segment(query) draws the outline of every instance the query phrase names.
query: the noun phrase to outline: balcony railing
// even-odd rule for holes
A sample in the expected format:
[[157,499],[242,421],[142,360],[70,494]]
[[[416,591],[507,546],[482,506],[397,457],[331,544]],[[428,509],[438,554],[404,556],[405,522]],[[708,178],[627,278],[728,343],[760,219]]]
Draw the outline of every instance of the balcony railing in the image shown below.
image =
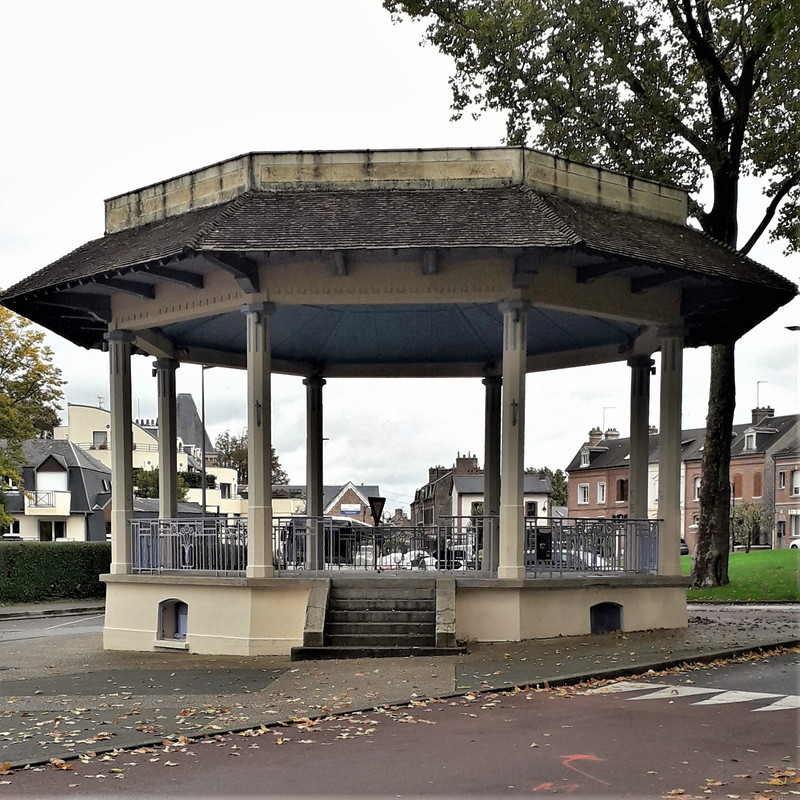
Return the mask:
[[655,520],[615,519],[611,520],[554,518],[547,520],[526,520],[525,543],[526,574],[533,577],[563,577],[592,574],[658,574],[659,523]]
[[[273,563],[278,575],[343,571],[397,572],[402,570],[422,572],[433,571],[490,576],[493,564],[497,564],[496,553],[498,525],[497,517],[443,517],[437,526],[395,527],[366,525],[354,520],[326,517],[273,517]],[[528,577],[575,577],[600,574],[656,574],[658,569],[658,521],[645,520],[528,519],[525,530],[525,566]],[[210,517],[202,519],[172,520],[136,520],[132,522],[132,572],[137,573],[194,572],[218,575],[244,575],[247,563],[247,519]]]
[[56,504],[56,492],[53,490],[37,490],[32,492],[30,497],[29,506],[39,508],[54,508]]

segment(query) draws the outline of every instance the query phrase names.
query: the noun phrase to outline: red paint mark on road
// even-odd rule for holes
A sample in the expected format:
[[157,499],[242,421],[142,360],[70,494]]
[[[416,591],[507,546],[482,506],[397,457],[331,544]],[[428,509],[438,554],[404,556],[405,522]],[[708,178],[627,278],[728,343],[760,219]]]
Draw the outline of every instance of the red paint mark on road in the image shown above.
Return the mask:
[[573,765],[572,761],[587,761],[600,762],[604,760],[593,754],[577,754],[573,755],[564,755],[560,756],[563,766],[579,773],[590,779],[609,787],[611,784],[596,777],[584,771]]
[[556,785],[550,782],[546,782],[532,788],[533,792],[543,791],[560,792],[565,792],[570,793],[575,791],[579,788],[579,784]]

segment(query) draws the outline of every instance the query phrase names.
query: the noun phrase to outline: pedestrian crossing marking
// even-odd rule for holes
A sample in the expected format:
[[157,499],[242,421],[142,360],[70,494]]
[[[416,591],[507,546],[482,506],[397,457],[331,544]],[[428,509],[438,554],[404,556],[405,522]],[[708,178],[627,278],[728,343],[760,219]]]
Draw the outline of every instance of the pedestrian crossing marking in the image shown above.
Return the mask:
[[714,697],[693,703],[693,705],[709,705],[730,703],[747,702],[765,699],[782,697],[779,694],[738,691],[731,690],[722,692]]
[[800,696],[794,695],[787,695],[768,706],[752,709],[757,712],[766,711],[800,709]]
[[775,700],[768,705],[752,709],[752,711],[770,711],[800,709],[800,696],[761,692],[752,692],[693,686],[658,684],[643,682],[621,681],[616,683],[587,690],[586,694],[606,694],[636,692],[646,692],[637,696],[626,698],[630,700],[645,700],[674,699],[680,697],[689,697],[704,694],[712,694],[716,696],[695,701],[692,705],[697,706],[719,705],[724,704]]

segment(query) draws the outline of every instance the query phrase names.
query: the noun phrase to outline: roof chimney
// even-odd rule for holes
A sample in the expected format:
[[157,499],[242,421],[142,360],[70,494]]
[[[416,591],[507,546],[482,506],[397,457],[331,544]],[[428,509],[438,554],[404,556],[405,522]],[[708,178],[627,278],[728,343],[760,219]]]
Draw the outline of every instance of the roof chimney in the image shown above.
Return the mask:
[[649,435],[656,435],[658,434],[658,430],[657,426],[653,425],[649,425]]
[[607,440],[618,439],[620,436],[618,429],[610,428],[605,431],[605,439]]
[[752,424],[756,425],[767,419],[774,417],[775,413],[774,409],[770,407],[752,408]]
[[476,475],[480,472],[478,468],[477,457],[468,453],[462,456],[459,452],[455,466],[455,474],[459,476]]
[[597,445],[601,441],[603,437],[603,433],[599,427],[593,427],[589,432],[589,446],[593,447]]

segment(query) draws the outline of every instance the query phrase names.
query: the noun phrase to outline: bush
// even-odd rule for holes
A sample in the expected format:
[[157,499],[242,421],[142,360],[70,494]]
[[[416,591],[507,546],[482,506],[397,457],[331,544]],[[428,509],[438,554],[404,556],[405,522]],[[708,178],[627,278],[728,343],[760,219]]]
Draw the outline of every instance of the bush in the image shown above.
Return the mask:
[[99,575],[109,571],[111,559],[111,544],[106,542],[69,542],[59,543],[21,542],[0,543],[0,602],[20,603],[64,599],[100,598],[105,596],[105,584],[99,580]]

